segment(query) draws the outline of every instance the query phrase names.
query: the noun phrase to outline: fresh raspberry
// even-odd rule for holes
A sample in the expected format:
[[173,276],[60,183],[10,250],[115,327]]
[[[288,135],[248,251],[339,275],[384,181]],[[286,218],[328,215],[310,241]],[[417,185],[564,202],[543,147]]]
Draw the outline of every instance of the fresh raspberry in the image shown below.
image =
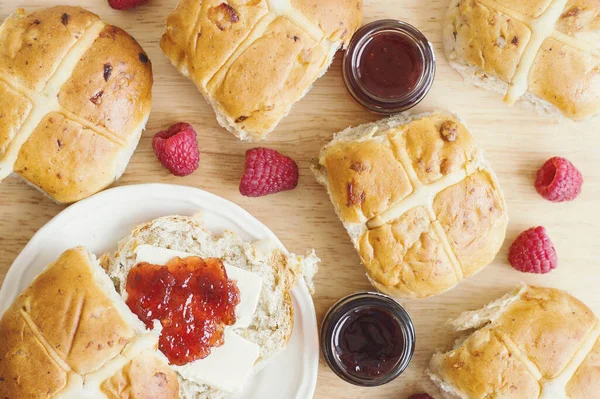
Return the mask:
[[138,6],[147,2],[149,0],[108,0],[110,7],[117,10],[127,10]]
[[246,151],[246,161],[244,174],[241,180],[239,190],[242,195],[250,197],[257,197],[293,189],[297,186],[299,177],[298,167],[295,161],[288,157],[281,154],[274,150],[266,148],[255,148]]
[[583,177],[579,170],[569,161],[560,157],[555,157],[550,159],[538,170],[535,183],[536,190],[541,196],[550,201],[555,202],[572,201],[579,195],[583,181]]
[[185,176],[191,174],[198,168],[199,162],[199,151],[195,132],[191,125],[184,123],[177,123],[169,128],[167,131],[162,131],[156,134],[153,139],[152,144],[155,153],[160,162],[173,174],[177,176]]
[[556,268],[558,264],[556,251],[544,227],[536,227],[525,231],[518,236],[510,247],[509,254],[509,260],[511,265],[517,270],[528,273],[545,274]]
[[425,393],[420,393],[422,394],[416,394],[412,395],[407,399],[433,399],[430,395]]

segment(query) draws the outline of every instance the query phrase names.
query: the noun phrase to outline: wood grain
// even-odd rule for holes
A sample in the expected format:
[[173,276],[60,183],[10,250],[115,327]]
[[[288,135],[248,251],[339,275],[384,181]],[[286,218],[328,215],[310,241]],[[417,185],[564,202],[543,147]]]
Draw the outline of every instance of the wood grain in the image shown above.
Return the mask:
[[[322,362],[315,398],[356,398],[368,395],[372,398],[402,399],[422,390],[434,391],[423,372],[433,351],[449,347],[456,337],[443,322],[465,310],[477,308],[523,281],[566,289],[575,294],[600,315],[600,293],[599,289],[600,247],[598,240],[600,193],[600,133],[597,122],[576,123],[566,122],[557,123],[526,108],[505,106],[498,95],[462,83],[459,77],[448,65],[441,51],[441,21],[448,4],[448,0],[365,0],[366,21],[384,18],[402,19],[421,29],[433,43],[438,56],[438,72],[432,91],[416,111],[448,109],[462,116],[496,170],[507,198],[511,221],[506,242],[496,261],[474,277],[462,282],[457,288],[441,296],[422,301],[408,301],[403,303],[414,318],[417,332],[417,347],[413,363],[401,377],[384,387],[365,389],[353,387],[341,381]],[[158,182],[187,185],[202,188],[239,204],[271,228],[291,251],[300,252],[313,246],[323,261],[316,280],[317,292],[314,298],[319,322],[328,308],[342,296],[370,288],[356,254],[324,191],[314,180],[309,171],[309,164],[334,133],[346,127],[376,120],[376,116],[360,108],[346,94],[341,78],[339,55],[331,69],[262,145],[274,148],[296,159],[301,167],[300,185],[296,190],[258,199],[245,198],[238,193],[238,186],[243,168],[245,151],[254,146],[239,142],[218,126],[213,113],[191,82],[180,76],[161,52],[158,45],[166,16],[175,6],[177,0],[155,0],[129,13],[111,10],[105,0],[89,0],[86,7],[111,23],[126,29],[140,42],[153,62],[155,79],[153,112],[145,133],[119,185]],[[0,185],[0,282],[17,255],[35,232],[62,209],[16,178],[9,178]],[[178,121],[186,121],[196,126],[201,152],[200,169],[191,176],[181,179],[170,175],[158,162],[152,152],[151,139],[154,133]],[[560,267],[548,276],[530,276],[513,271],[506,261],[507,248],[519,232],[533,225],[544,225],[555,242],[560,260]],[[579,167],[586,179],[583,193],[576,202],[554,205],[541,199],[533,188],[534,173],[544,160],[555,155],[566,156]],[[4,19],[18,7],[36,9],[56,4],[53,0],[3,0],[0,4],[0,19]],[[80,5],[78,0],[63,0],[64,4]]]

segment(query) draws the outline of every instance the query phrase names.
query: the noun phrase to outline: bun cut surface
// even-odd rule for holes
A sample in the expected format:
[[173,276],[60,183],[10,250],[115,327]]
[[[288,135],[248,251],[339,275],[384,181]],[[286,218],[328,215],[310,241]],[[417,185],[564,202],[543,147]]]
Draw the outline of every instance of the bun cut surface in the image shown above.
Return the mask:
[[423,298],[439,294],[453,287],[463,279],[474,274],[493,261],[503,242],[507,223],[506,205],[495,174],[485,160],[466,127],[453,114],[439,113],[412,116],[404,114],[374,123],[348,129],[336,135],[333,141],[323,148],[314,172],[319,182],[327,188],[334,207],[347,230],[367,272],[368,277],[376,288],[394,297]]
[[81,247],[64,252],[55,263],[50,265],[15,301],[0,321],[0,398],[79,398],[86,397],[131,398],[141,399],[150,397],[163,399],[178,398],[179,384],[176,375],[156,351],[158,337],[151,333],[147,333],[139,321],[122,302],[110,281],[91,254]]
[[560,398],[581,399],[595,397],[600,389],[600,370],[598,361],[600,354],[600,327],[597,319],[588,307],[567,293],[557,289],[528,286],[524,285],[478,311],[466,312],[451,323],[459,331],[477,329],[452,350],[446,353],[434,355],[430,363],[430,376],[448,398],[470,399],[495,397],[533,399]]
[[219,124],[241,139],[255,141],[263,139],[289,112],[293,104],[304,97],[316,79],[325,73],[338,49],[348,44],[351,37],[362,23],[362,0],[256,0],[252,1],[236,0],[180,0],[178,6],[168,17],[166,30],[161,41],[161,48],[177,69],[192,80],[215,110]]
[[[259,276],[262,282],[256,308],[250,320],[241,326],[233,326],[232,331],[240,337],[258,346],[258,357],[253,368],[254,373],[258,372],[271,358],[285,349],[292,334],[294,323],[294,309],[292,301],[291,290],[298,280],[304,278],[312,288],[311,278],[316,272],[319,260],[312,251],[305,256],[297,256],[288,252],[269,241],[245,242],[237,234],[227,231],[218,235],[213,234],[204,227],[200,217],[168,216],[155,219],[134,228],[129,236],[120,241],[116,253],[102,256],[101,263],[123,297],[127,297],[127,278],[131,270],[137,263],[137,255],[138,249],[149,246],[173,250],[204,258],[219,258],[226,267],[231,266]],[[201,363],[203,359],[181,366],[173,366],[179,376],[181,397],[186,398],[198,398],[217,399],[226,397],[229,393],[218,387],[207,383],[196,372],[195,363]]]
[[138,143],[151,109],[152,68],[150,61],[138,43],[122,29],[103,23],[98,16],[79,7],[59,6],[28,14],[20,8],[0,26],[0,181],[13,172],[59,203],[71,203],[87,197],[105,188],[121,176]]
[[504,94],[506,103],[513,104],[520,99],[533,103],[537,108],[546,112],[558,113],[575,120],[587,119],[600,113],[600,17],[598,0],[533,0],[527,1],[505,0],[452,0],[444,25],[444,49],[450,64],[467,80],[477,85]]

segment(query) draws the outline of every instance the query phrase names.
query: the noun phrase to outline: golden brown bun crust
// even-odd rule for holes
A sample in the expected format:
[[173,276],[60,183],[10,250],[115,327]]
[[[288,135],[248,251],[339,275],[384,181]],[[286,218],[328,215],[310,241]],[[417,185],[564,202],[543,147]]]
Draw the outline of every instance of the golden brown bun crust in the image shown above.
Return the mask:
[[353,34],[360,26],[362,22],[362,0],[340,0],[336,2],[316,0],[291,0],[291,4],[321,28],[325,36],[332,41],[343,40],[344,44],[348,45]]
[[38,277],[19,297],[9,311],[18,312],[24,311],[23,316],[29,318],[56,353],[76,371],[80,373],[88,373],[94,371],[107,361],[121,352],[125,345],[133,337],[134,332],[120,316],[104,293],[95,286],[94,279],[90,269],[87,252],[76,250],[71,250],[64,253],[52,267]]
[[393,222],[368,231],[361,237],[359,254],[367,270],[369,276],[378,288],[385,291],[387,287],[394,287],[396,295],[407,297],[414,296],[430,296],[446,290],[455,285],[458,281],[452,265],[439,240],[424,206],[412,209]]
[[181,73],[190,78],[213,106],[220,124],[242,139],[260,140],[270,132],[289,111],[292,105],[303,97],[313,83],[329,66],[334,50],[347,43],[362,21],[362,0],[334,0],[326,2],[314,0],[254,0],[250,1],[234,0],[209,0],[200,2],[191,0],[180,0],[179,5],[167,19],[167,27],[161,41],[161,48]]
[[[381,213],[411,193],[413,189],[403,166],[395,157],[393,149],[388,139],[382,140],[371,140],[363,142],[342,142],[329,148],[321,158],[321,163],[327,170],[329,178],[329,185],[332,201],[339,206],[341,221],[351,223],[359,223],[368,220]],[[388,178],[393,175],[393,179]]]
[[589,308],[580,301],[560,290],[532,287],[522,294],[520,300],[511,305],[493,324],[497,333],[509,339],[534,362],[545,378],[554,378],[564,369],[596,322],[596,318]]
[[562,4],[545,0],[532,1],[506,0],[495,2],[487,0],[453,0],[446,17],[444,28],[444,48],[451,65],[465,77],[478,85],[502,92],[507,92],[506,102],[511,103],[522,97],[547,111],[559,111],[567,117],[577,120],[587,119],[600,113],[600,15],[598,11],[600,4],[599,0],[570,0],[564,9],[557,8]]
[[422,118],[411,123],[407,126],[404,134],[393,136],[392,141],[396,148],[405,148],[408,156],[419,180],[424,184],[431,184],[449,174],[462,170],[478,156],[478,150],[472,136],[463,124],[453,118],[442,115],[435,115],[428,118]]
[[98,16],[79,7],[58,6],[29,14],[25,14],[22,10],[5,21],[0,38],[0,70],[7,78],[36,91],[41,91],[46,83],[55,72],[68,51],[77,41],[91,24],[100,20]]
[[570,36],[587,40],[591,43],[596,45],[600,49],[600,13],[597,11],[600,10],[600,0],[569,0],[566,7],[557,24],[557,30]]
[[499,0],[498,3],[504,6],[514,10],[521,14],[531,17],[537,17],[545,11],[553,0],[530,0],[525,2],[520,0]]
[[121,139],[126,140],[139,124],[143,122],[149,113],[151,106],[152,70],[150,61],[138,43],[122,29],[112,26],[106,26],[92,45],[79,61],[70,78],[62,88],[59,94],[59,103],[80,117],[108,130]]
[[138,142],[151,108],[152,66],[144,51],[134,39],[121,29],[105,24],[94,14],[78,7],[59,6],[28,14],[20,10],[5,21],[0,30],[0,180],[14,171],[59,203],[75,202],[103,189],[121,176]]
[[32,104],[28,99],[21,95],[1,80],[0,83],[0,159],[3,157],[9,145],[19,130],[25,119],[32,109]]
[[569,382],[567,386],[567,393],[570,399],[589,399],[591,395],[600,392],[600,340],[596,342],[595,346]]
[[121,149],[118,145],[93,131],[57,113],[53,113],[46,116],[21,149],[15,167],[15,172],[60,202],[67,203],[76,201],[80,198],[84,198],[110,185],[114,180],[114,172],[109,166],[115,163]]
[[165,367],[165,364],[152,352],[146,351],[128,363],[117,373],[101,384],[101,391],[110,399],[146,399],[150,397],[153,399],[170,399],[179,397],[179,386],[177,378],[171,370]]
[[506,207],[498,184],[494,175],[483,170],[468,177],[464,180],[438,194],[433,203],[433,207],[437,220],[443,227],[453,251],[461,265],[463,276],[470,276],[494,260],[497,250],[501,247],[504,240],[506,227]]
[[[186,68],[194,82],[201,88],[205,88],[209,80],[213,77],[245,39],[258,21],[268,13],[267,1],[262,0],[237,4],[232,1],[232,7],[222,6],[223,0],[211,0],[199,2],[195,0],[182,0],[177,7],[167,18],[167,27],[161,41],[161,47],[177,68]],[[197,35],[193,37],[198,22],[200,26]],[[230,22],[233,17],[238,22]]]
[[335,208],[351,237],[372,282],[378,289],[395,297],[423,298],[439,294],[453,287],[465,277],[472,275],[493,261],[504,240],[507,222],[507,211],[503,196],[494,173],[483,159],[468,130],[455,116],[444,113],[435,113],[405,122],[396,122],[402,116],[348,130],[340,134],[320,152],[318,176],[320,181],[326,185]]
[[562,398],[581,399],[597,396],[600,373],[600,345],[598,339],[600,332],[598,321],[589,308],[566,292],[556,289],[525,286],[512,297],[505,297],[506,301],[499,305],[495,313],[469,312],[470,317],[481,318],[477,324],[485,324],[452,351],[434,356],[430,364],[430,370],[434,378],[449,392],[461,394],[467,398],[499,397],[532,399],[545,398]]
[[554,39],[546,39],[541,47],[529,76],[530,91],[539,97],[545,99],[557,107],[566,115],[575,119],[582,119],[596,114],[600,109],[600,56],[593,56]]
[[477,331],[458,348],[432,365],[431,371],[444,381],[452,381],[452,385],[467,398],[481,398],[496,397],[520,399],[528,399],[539,398],[540,388],[536,380],[516,357],[512,356],[510,352],[496,336],[492,330],[485,328]]
[[59,367],[55,361],[48,353],[27,324],[16,306],[12,306],[5,314],[0,321],[0,331],[2,338],[0,342],[0,397],[5,398],[30,398],[51,397],[67,385],[67,372]]
[[461,0],[457,8],[452,14],[454,42],[454,50],[456,57],[464,62],[482,69],[486,73],[497,76],[505,81],[510,81],[513,77],[519,61],[531,35],[531,31],[525,24],[493,10],[482,4],[477,0]]
[[[77,248],[66,252],[39,276],[15,301],[0,320],[0,373],[0,397],[16,398],[31,397],[52,397],[67,387],[67,379],[81,381],[81,376],[99,371],[105,367],[114,368],[110,363],[123,355],[126,346],[136,340],[136,333],[123,317],[103,288],[99,286],[94,273],[102,273],[100,268],[91,264],[90,254],[83,249]],[[160,389],[155,387],[157,394],[172,392],[172,387],[178,387],[175,374],[161,361],[155,360],[149,355],[137,354],[137,359],[146,365],[113,370],[116,374],[124,373],[137,379],[135,383],[128,380],[127,384],[136,389],[137,383],[143,381],[148,382],[146,394],[150,393],[152,376],[147,373],[164,373],[164,380]],[[160,396],[174,398],[178,395]]]
[[324,65],[328,63],[329,45],[316,42],[299,27],[286,18],[280,17],[270,24],[263,36],[255,41],[236,59],[214,76],[208,86],[208,95],[218,103],[219,109],[234,120],[237,128],[250,132],[261,132],[270,131],[287,112],[287,108],[302,97],[307,88],[317,79]]

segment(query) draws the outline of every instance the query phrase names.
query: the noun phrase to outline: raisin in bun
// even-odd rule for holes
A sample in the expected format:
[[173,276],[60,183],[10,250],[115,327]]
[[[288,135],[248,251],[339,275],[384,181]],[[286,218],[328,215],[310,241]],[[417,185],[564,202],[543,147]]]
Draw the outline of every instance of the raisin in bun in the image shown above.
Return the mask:
[[152,66],[146,54],[137,42],[123,30],[105,23],[98,16],[79,7],[58,6],[27,14],[21,9],[6,19],[0,28],[0,180],[14,173],[58,203],[71,203],[87,197],[107,187],[122,175],[137,145],[151,110]]
[[290,111],[293,105],[307,94],[311,86],[329,67],[337,50],[346,45],[362,22],[362,0],[356,0],[224,0],[180,0],[178,6],[167,18],[166,30],[159,45],[180,73],[191,79],[212,106],[221,125],[242,140],[258,141],[264,139]]
[[347,231],[364,265],[369,279],[377,289],[394,297],[411,298],[423,298],[437,295],[452,288],[462,280],[476,273],[493,261],[503,242],[508,220],[505,200],[494,172],[483,156],[467,127],[454,115],[444,112],[430,114],[412,115],[408,113],[346,130],[336,135],[334,139],[322,149],[314,172],[318,181],[326,187],[336,211]]
[[452,0],[445,19],[443,31],[443,44],[446,55],[452,67],[458,71],[466,81],[504,95],[506,103],[513,104],[520,100],[531,103],[542,112],[560,115],[576,120],[583,120],[600,114],[600,20],[597,15],[600,4],[597,0],[565,0],[561,1],[539,0],[518,1],[514,0]]

